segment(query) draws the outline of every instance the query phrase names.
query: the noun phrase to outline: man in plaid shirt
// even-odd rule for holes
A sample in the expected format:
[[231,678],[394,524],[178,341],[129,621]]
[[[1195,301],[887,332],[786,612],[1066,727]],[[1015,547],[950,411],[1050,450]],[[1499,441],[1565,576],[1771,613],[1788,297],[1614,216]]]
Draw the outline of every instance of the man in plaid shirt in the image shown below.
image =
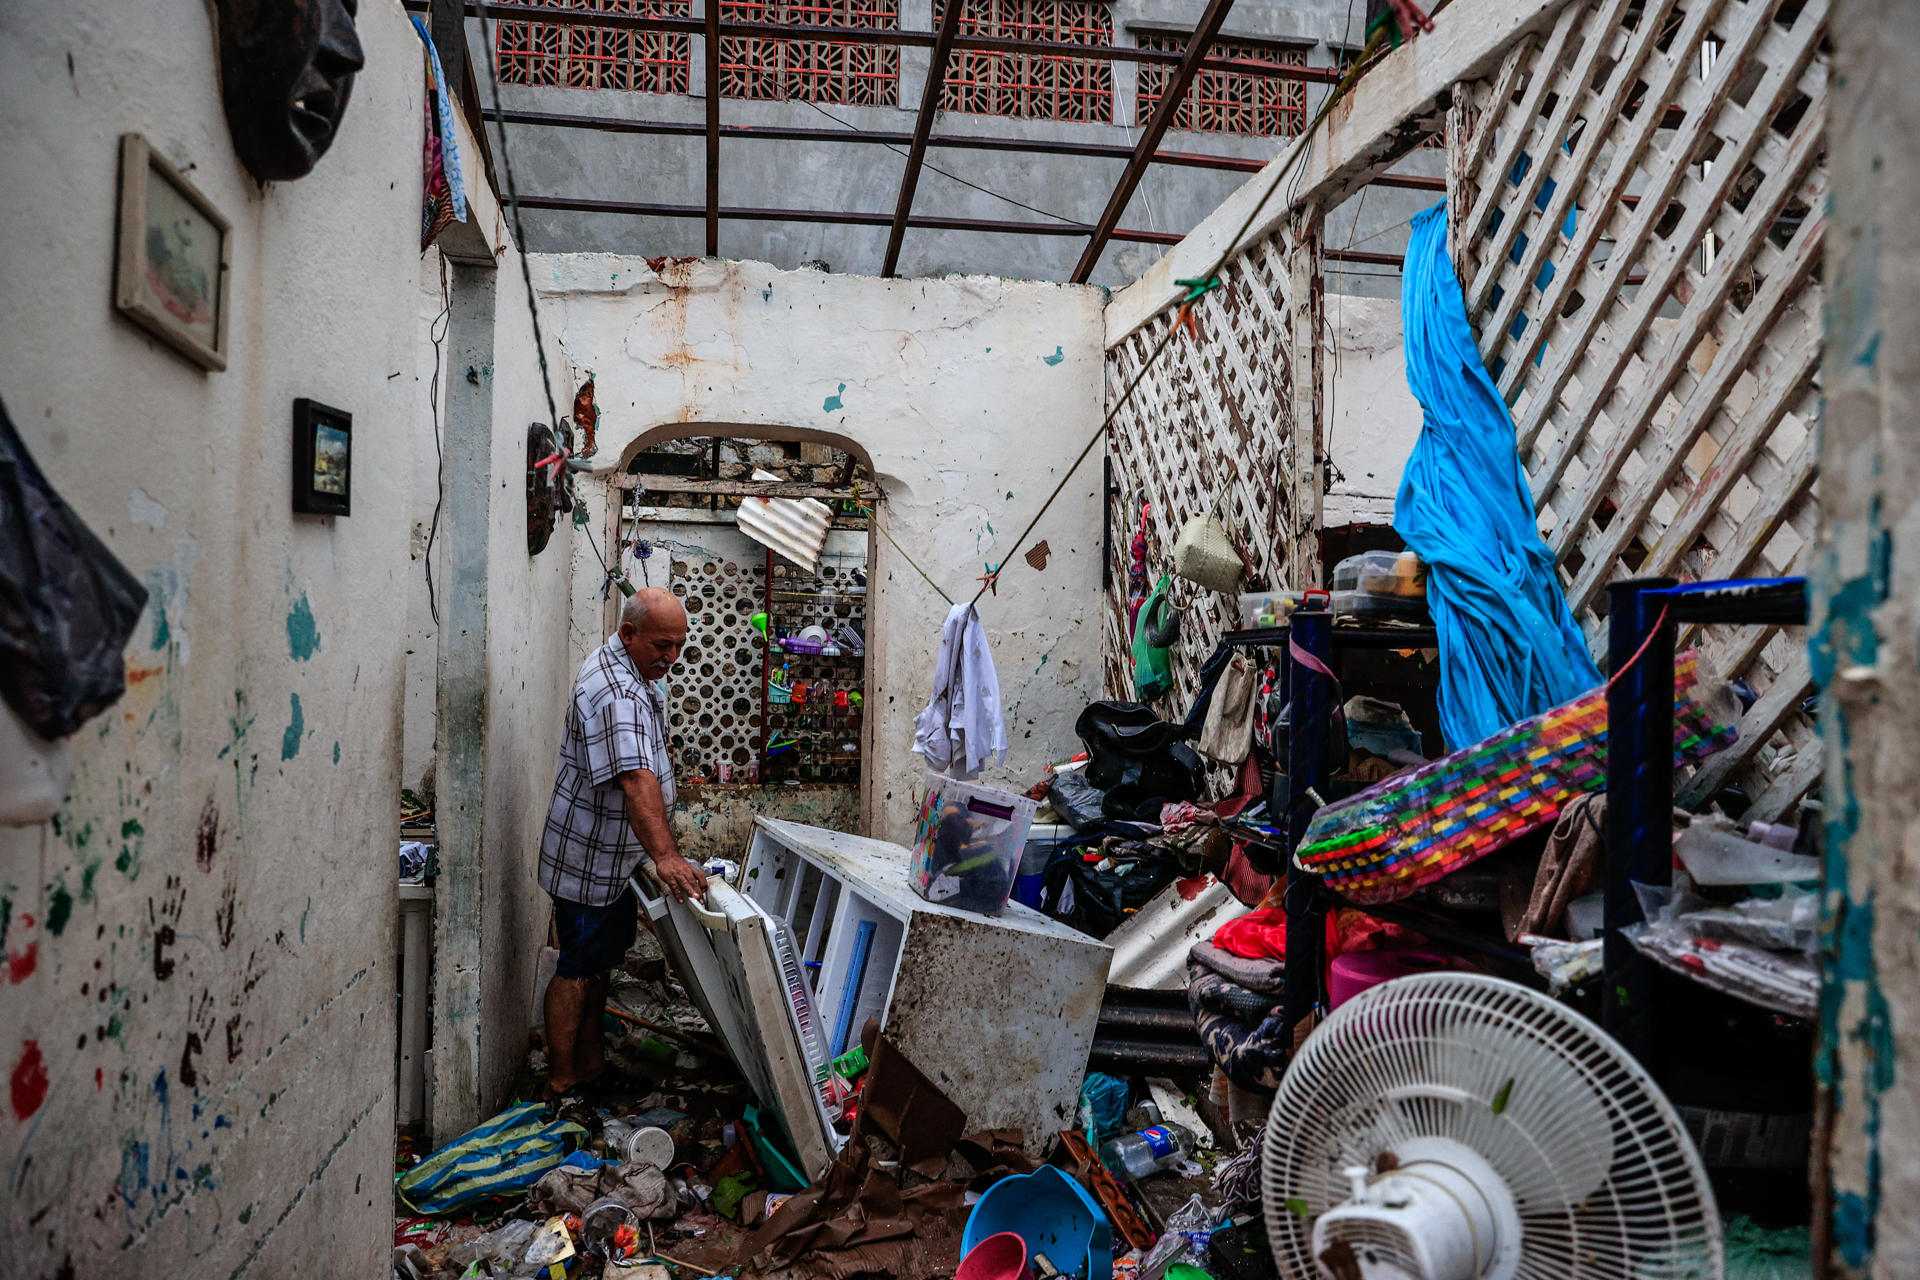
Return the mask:
[[698,899],[705,891],[706,876],[679,853],[668,817],[676,793],[669,756],[666,707],[659,685],[678,658],[686,637],[687,619],[680,602],[666,590],[651,588],[636,593],[624,606],[617,632],[583,662],[573,689],[540,856],[538,882],[553,897],[560,958],[543,1000],[552,1099],[591,1085],[606,1069],[600,1028],[611,972],[634,942],[638,905],[628,881],[643,856],[651,859],[655,878],[678,900]]

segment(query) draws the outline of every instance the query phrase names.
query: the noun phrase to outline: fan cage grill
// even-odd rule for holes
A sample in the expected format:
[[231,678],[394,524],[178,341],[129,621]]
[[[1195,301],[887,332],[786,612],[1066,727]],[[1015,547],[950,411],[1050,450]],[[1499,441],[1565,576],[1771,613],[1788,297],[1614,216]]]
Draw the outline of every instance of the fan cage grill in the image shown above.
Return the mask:
[[[1381,1156],[1418,1137],[1451,1138],[1482,1154],[1505,1180],[1518,1206],[1522,1239],[1517,1275],[1525,1280],[1720,1280],[1723,1270],[1720,1221],[1701,1161],[1674,1110],[1641,1067],[1586,1017],[1527,987],[1478,975],[1439,973],[1408,977],[1373,988],[1337,1010],[1307,1042],[1281,1083],[1267,1131],[1262,1173],[1269,1235],[1282,1276],[1318,1280],[1312,1250],[1312,1219],[1347,1199],[1347,1167],[1382,1168]],[[1305,1201],[1307,1217],[1286,1211],[1287,1200]],[[1507,1104],[1497,1117],[1491,1105],[1504,1088]]]

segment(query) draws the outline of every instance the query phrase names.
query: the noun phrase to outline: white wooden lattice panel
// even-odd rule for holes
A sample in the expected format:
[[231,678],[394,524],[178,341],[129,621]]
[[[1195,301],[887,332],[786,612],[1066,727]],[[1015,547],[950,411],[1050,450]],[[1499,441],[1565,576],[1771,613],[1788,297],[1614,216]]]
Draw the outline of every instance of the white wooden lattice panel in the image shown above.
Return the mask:
[[[1127,568],[1142,501],[1152,504],[1148,524],[1149,578],[1170,567],[1173,540],[1190,517],[1216,511],[1248,567],[1248,591],[1318,582],[1318,466],[1320,359],[1322,322],[1319,226],[1316,220],[1292,222],[1237,254],[1221,272],[1222,284],[1195,306],[1201,339],[1180,330],[1111,425],[1107,443],[1114,490],[1109,496],[1111,583],[1104,625],[1105,686],[1110,697],[1132,698],[1131,650],[1126,625]],[[1239,627],[1235,599],[1178,582],[1178,599],[1193,605],[1184,615],[1172,658],[1174,690],[1162,704],[1169,715],[1183,714],[1197,689],[1197,673],[1221,631]],[[1116,404],[1176,320],[1168,311],[1107,352],[1107,403]]]
[[[1818,514],[1814,480],[1826,104],[1826,0],[1576,0],[1544,31],[1519,42],[1490,76],[1457,89],[1448,129],[1453,252],[1482,354],[1513,411],[1542,531],[1555,551],[1573,609],[1601,653],[1608,582],[1665,573],[1686,580],[1791,574],[1802,570]],[[1681,795],[1695,801],[1729,780],[1742,780],[1762,812],[1775,813],[1797,801],[1816,777],[1818,748],[1800,705],[1812,688],[1802,636],[1772,628],[1709,629],[1699,640],[1722,673],[1748,681],[1761,696],[1741,724],[1741,745],[1710,762]]]

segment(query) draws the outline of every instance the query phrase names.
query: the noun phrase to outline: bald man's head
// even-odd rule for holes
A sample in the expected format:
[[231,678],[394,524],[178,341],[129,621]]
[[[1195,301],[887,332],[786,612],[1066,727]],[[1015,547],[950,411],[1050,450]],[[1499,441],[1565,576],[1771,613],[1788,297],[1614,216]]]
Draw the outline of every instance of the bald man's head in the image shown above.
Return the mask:
[[663,678],[677,660],[686,638],[687,618],[680,601],[668,591],[660,588],[645,588],[636,592],[623,606],[618,635],[640,674],[649,681]]

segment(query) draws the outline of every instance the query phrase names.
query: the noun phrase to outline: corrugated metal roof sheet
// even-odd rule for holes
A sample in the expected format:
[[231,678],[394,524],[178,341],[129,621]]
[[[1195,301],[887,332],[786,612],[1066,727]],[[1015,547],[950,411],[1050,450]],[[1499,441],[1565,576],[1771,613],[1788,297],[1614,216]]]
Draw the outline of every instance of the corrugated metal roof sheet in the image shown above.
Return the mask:
[[[737,527],[756,541],[810,572],[816,572],[826,540],[832,514],[828,505],[813,499],[746,497],[737,510]],[[779,481],[780,477],[757,469],[751,478],[763,481]]]

